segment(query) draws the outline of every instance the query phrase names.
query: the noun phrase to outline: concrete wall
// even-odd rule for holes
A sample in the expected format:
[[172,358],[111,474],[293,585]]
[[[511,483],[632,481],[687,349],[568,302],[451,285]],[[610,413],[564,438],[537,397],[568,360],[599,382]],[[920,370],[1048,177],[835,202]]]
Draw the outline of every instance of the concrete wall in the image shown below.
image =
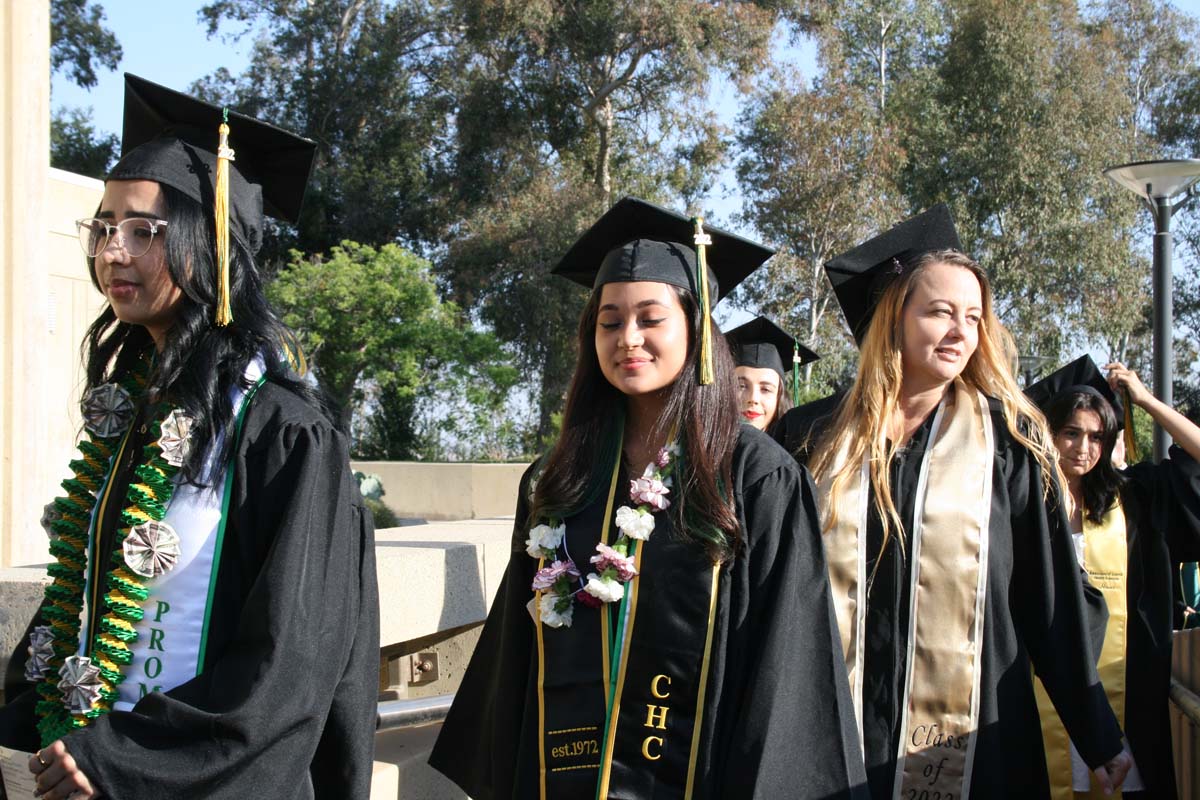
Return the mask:
[[89,284],[84,259],[76,243],[73,221],[93,214],[102,193],[102,183],[49,168],[50,41],[48,0],[22,0],[0,3],[0,568],[46,561],[46,538],[39,525],[42,508],[55,494],[66,473],[79,425],[78,389],[81,379],[78,348],[85,329],[101,307],[100,296]]
[[417,518],[429,520],[466,520],[511,516],[514,512],[519,481],[528,464],[429,463],[364,461],[351,464],[355,470],[379,475],[386,493],[381,500],[401,518]]
[[0,567],[10,564],[22,549],[17,546],[13,531],[38,519],[36,493],[43,475],[39,465],[28,460],[46,438],[48,415],[38,407],[47,397],[38,349],[46,329],[46,256],[43,237],[26,235],[31,230],[40,232],[45,229],[49,135],[49,24],[47,0],[0,3],[0,393]]

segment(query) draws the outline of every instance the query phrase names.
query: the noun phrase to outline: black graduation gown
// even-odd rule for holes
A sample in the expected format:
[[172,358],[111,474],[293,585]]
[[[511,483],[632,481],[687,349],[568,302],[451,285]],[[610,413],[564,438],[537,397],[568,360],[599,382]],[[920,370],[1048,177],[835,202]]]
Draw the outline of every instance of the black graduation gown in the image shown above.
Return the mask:
[[[746,549],[721,570],[713,643],[695,785],[696,798],[804,798],[863,797],[865,781],[815,512],[815,497],[808,477],[763,433],[742,425],[732,467],[734,496]],[[535,629],[526,607],[537,562],[525,552],[529,471],[522,482],[508,568],[457,696],[429,761],[477,800],[539,797],[537,662]],[[595,549],[604,513],[606,496],[567,522],[566,545],[581,566]],[[647,548],[690,547],[661,527],[646,544]],[[574,614],[599,613],[576,604]],[[674,796],[656,791],[653,798]]]
[[[990,405],[995,438],[995,448],[979,716],[979,730],[970,791],[971,798],[1047,798],[1048,784],[1039,717],[1032,685],[1032,670],[1036,668],[1084,759],[1094,766],[1105,762],[1121,751],[1120,733],[1097,678],[1089,633],[1091,623],[1064,511],[1048,512],[1042,500],[1042,484],[1037,461],[1009,433],[998,402]],[[870,591],[864,639],[863,724],[865,757],[872,798],[891,798],[900,731],[908,631],[910,566],[893,535],[883,553]],[[891,491],[902,521],[909,526],[913,517],[918,474],[932,425],[932,413],[896,458],[891,473]],[[804,461],[841,400],[834,396],[787,412],[777,435],[786,448]],[[871,500],[868,524],[868,553],[879,551],[883,531]],[[906,528],[904,553],[911,553],[911,534]]]
[[[234,482],[212,609],[207,652],[201,675],[166,692],[149,693],[128,712],[113,711],[63,739],[68,749],[103,795],[121,800],[256,797],[325,798],[367,797],[371,779],[378,690],[378,606],[373,527],[349,467],[347,442],[322,415],[290,391],[268,382],[252,398],[234,461]],[[36,691],[23,680],[28,634],[14,654],[6,679],[7,706],[0,708],[0,744],[33,751],[39,745],[33,712]],[[113,489],[123,498],[131,472],[125,471]]]
[[1157,464],[1142,462],[1123,471],[1127,481],[1121,489],[1128,545],[1125,733],[1143,781],[1147,798],[1177,798],[1170,727],[1168,699],[1171,667],[1173,587],[1178,579],[1176,571],[1179,562],[1200,560],[1200,465],[1178,446],[1171,447],[1168,458]]

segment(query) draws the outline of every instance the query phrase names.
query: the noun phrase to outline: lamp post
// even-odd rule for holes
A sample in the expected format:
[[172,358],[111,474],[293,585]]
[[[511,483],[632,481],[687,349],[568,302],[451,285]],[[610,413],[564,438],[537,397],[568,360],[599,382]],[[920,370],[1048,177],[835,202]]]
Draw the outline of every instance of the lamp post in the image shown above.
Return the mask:
[[[1200,159],[1170,159],[1134,162],[1104,169],[1105,176],[1139,196],[1151,213],[1155,226],[1153,246],[1153,360],[1155,397],[1172,407],[1173,350],[1172,337],[1172,240],[1170,228],[1172,215],[1187,204],[1194,195],[1194,184],[1200,180]],[[1165,457],[1170,442],[1166,431],[1156,423],[1153,438],[1153,457],[1156,462]]]

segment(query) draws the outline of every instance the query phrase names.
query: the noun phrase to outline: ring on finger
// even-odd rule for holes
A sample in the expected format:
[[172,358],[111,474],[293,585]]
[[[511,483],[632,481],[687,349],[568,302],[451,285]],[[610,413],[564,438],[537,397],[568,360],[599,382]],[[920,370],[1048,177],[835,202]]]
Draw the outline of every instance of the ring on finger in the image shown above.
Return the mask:
[[43,757],[40,750],[35,753],[35,757],[37,761],[44,769],[49,767],[51,763],[46,761]]

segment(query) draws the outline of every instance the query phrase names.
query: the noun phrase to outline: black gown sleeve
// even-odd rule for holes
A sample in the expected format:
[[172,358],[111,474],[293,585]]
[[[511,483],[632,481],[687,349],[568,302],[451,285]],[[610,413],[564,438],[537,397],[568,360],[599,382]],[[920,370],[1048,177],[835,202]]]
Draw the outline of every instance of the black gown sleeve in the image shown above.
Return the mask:
[[538,562],[525,552],[526,520],[529,510],[530,482],[535,464],[522,476],[516,510],[510,560],[462,682],[429,759],[429,764],[449,778],[476,800],[512,797],[521,765],[526,762],[521,750],[526,713],[537,714],[536,698],[530,707],[528,686],[534,657],[534,622],[526,606],[533,596],[531,585]]
[[1028,450],[1013,441],[1008,448],[1008,484],[1014,556],[1012,601],[1015,622],[1035,669],[1078,751],[1089,767],[1094,769],[1112,759],[1122,748],[1120,731],[1097,674],[1089,634],[1090,624],[1067,516],[1056,490],[1044,499],[1040,467]]
[[[215,597],[210,648],[219,645],[199,676],[167,692],[148,694],[128,712],[115,711],[63,739],[68,749],[105,797],[117,798],[367,797],[370,785],[378,687],[378,607],[373,528],[350,472],[345,439],[323,420],[307,424],[282,422],[249,445],[244,442],[235,461],[234,492]],[[214,630],[221,619],[226,631]]]
[[1165,538],[1172,562],[1176,563],[1200,560],[1200,464],[1176,444],[1169,449],[1168,457],[1156,464],[1146,461],[1131,466],[1124,472],[1144,514],[1148,515],[1150,528]]
[[866,797],[866,779],[817,517],[815,491],[806,473],[788,463],[744,488],[743,504],[748,552],[737,557],[746,559],[746,591],[749,595],[743,630],[731,632],[729,651],[748,653],[740,671],[746,678],[730,734],[725,742],[721,797],[762,798],[819,798]]
[[1109,616],[1107,605],[1102,592],[1089,582],[1086,571],[1080,568],[1080,578],[1084,600],[1089,642],[1092,650],[1095,664],[1097,665],[1101,654],[1105,638]]

